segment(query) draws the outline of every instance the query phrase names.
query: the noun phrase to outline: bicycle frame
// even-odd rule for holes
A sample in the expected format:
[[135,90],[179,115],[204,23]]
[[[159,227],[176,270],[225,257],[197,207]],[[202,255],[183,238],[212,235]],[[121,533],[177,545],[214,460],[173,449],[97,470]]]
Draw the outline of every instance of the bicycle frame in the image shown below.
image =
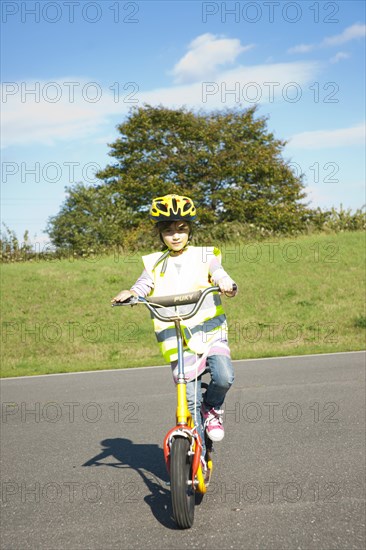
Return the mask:
[[[186,383],[184,375],[183,344],[179,318],[174,320],[177,339],[178,349],[178,373],[176,387],[177,395],[176,426],[167,433],[164,439],[163,448],[166,465],[170,474],[170,448],[172,437],[187,437],[190,441],[190,451],[193,455],[192,470],[192,487],[200,493],[206,493],[206,486],[203,475],[200,460],[202,452],[202,444],[201,439],[198,433],[194,431],[194,426],[193,419],[188,407],[186,392]],[[212,470],[212,462],[210,465]]]
[[[123,305],[135,305],[142,302],[156,318],[164,322],[174,322],[177,340],[178,358],[178,371],[176,387],[177,395],[176,422],[176,426],[169,430],[164,439],[163,448],[166,465],[168,471],[170,474],[170,452],[172,439],[176,437],[182,437],[187,438],[190,442],[190,449],[189,453],[193,455],[192,466],[192,488],[199,493],[205,493],[208,485],[205,481],[201,467],[202,441],[194,426],[193,418],[188,408],[186,389],[186,381],[184,375],[183,344],[183,340],[181,330],[181,320],[185,320],[194,316],[197,312],[208,294],[214,292],[220,292],[219,286],[212,286],[203,290],[174,296],[154,297],[145,298],[132,296],[128,301],[113,304],[114,306]],[[168,308],[175,307],[175,315],[169,316],[163,316],[156,310],[160,307]],[[180,316],[176,308],[180,305],[188,305],[195,304],[190,312]],[[210,459],[207,466],[212,473],[212,462]]]

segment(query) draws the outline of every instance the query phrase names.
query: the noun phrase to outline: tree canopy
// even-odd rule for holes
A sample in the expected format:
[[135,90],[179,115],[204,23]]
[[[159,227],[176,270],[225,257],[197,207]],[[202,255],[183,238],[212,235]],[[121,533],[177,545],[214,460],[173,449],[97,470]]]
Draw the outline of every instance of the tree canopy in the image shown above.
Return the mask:
[[185,194],[193,198],[198,210],[199,222],[203,228],[218,222],[252,224],[276,231],[287,232],[300,228],[307,210],[303,200],[305,196],[302,179],[296,175],[282,156],[285,141],[276,138],[267,128],[267,118],[258,116],[256,107],[196,113],[184,108],[174,109],[146,105],[132,109],[125,121],[117,127],[119,136],[112,144],[108,144],[113,162],[96,174],[101,183],[93,187],[80,184],[68,189],[68,196],[58,215],[50,219],[48,231],[54,244],[79,246],[83,242],[85,246],[118,244],[122,232],[126,234],[147,221],[147,213],[153,197],[170,193]]

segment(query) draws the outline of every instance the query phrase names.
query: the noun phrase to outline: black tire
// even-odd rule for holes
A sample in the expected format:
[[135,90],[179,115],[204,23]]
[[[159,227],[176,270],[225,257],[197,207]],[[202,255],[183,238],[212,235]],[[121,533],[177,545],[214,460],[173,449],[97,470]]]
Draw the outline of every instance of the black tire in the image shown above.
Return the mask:
[[188,439],[181,437],[177,437],[173,439],[171,446],[170,461],[171,492],[173,513],[175,520],[178,526],[183,529],[192,527],[194,519],[195,493],[192,485],[188,483],[191,479],[191,474],[192,458],[188,454],[190,445]]

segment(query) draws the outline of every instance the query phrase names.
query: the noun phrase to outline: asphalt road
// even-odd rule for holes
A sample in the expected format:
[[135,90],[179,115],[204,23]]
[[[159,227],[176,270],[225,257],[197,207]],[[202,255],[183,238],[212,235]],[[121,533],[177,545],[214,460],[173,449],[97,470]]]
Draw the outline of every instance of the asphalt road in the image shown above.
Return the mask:
[[364,492],[365,445],[365,354],[362,352],[235,362],[236,380],[226,399],[225,440],[216,445],[213,478],[208,493],[196,508],[194,525],[191,530],[179,531],[171,517],[170,491],[162,453],[163,435],[174,424],[175,394],[169,367],[8,379],[2,381],[1,456],[2,549],[177,549],[184,548],[257,549],[362,549],[366,548]]

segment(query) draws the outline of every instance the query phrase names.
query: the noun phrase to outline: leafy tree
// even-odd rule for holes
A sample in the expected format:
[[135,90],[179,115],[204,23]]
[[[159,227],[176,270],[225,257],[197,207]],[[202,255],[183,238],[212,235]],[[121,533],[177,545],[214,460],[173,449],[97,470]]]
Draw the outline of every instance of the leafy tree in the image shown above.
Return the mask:
[[102,183],[96,188],[81,185],[68,189],[69,196],[58,215],[50,220],[49,233],[56,245],[93,246],[96,242],[114,245],[121,236],[121,231],[128,232],[146,222],[146,214],[153,197],[170,193],[186,194],[193,198],[199,209],[199,221],[203,229],[215,223],[232,223],[253,224],[273,231],[288,232],[301,229],[308,211],[302,201],[305,197],[302,179],[297,177],[281,156],[285,143],[267,130],[267,118],[257,116],[255,108],[195,113],[184,108],[172,110],[162,106],[154,107],[146,105],[132,109],[125,122],[118,126],[119,137],[109,147],[114,162],[96,174]]
[[92,187],[80,183],[66,189],[67,197],[59,213],[49,220],[47,231],[54,245],[60,248],[71,248],[77,252],[93,249],[97,250],[101,248],[121,244],[121,235],[133,226],[134,214],[120,194],[111,192],[111,188],[104,185]]

